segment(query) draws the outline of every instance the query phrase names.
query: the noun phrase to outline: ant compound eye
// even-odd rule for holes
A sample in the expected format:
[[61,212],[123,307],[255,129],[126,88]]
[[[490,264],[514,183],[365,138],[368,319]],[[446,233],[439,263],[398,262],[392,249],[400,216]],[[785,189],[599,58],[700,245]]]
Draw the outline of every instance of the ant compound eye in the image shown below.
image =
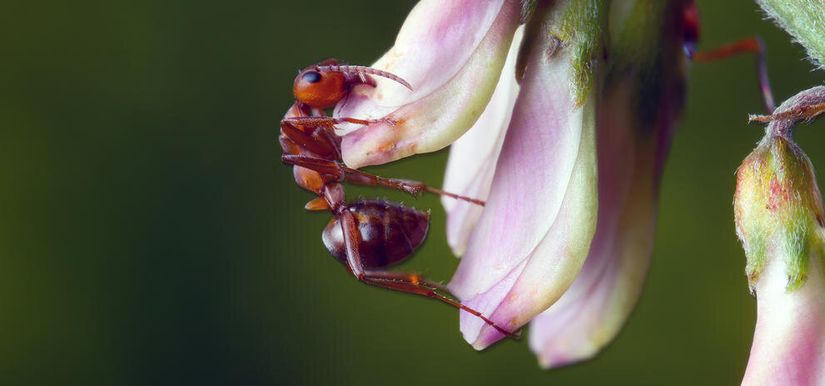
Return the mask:
[[295,79],[293,90],[295,96],[298,101],[307,105],[313,108],[324,109],[329,108],[333,106],[344,97],[347,91],[346,77],[343,73],[331,71],[320,71],[312,69],[300,73]]
[[305,73],[304,73],[302,77],[304,81],[305,81],[309,83],[316,83],[320,81],[321,79],[321,75],[319,72],[315,71],[309,71]]

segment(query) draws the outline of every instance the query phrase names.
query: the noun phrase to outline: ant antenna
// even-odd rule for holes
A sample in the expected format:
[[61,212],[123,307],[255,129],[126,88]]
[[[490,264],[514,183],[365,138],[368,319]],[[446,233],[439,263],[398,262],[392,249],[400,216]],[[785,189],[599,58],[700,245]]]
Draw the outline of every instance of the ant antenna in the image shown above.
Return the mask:
[[388,72],[364,66],[348,65],[320,65],[314,67],[319,71],[331,71],[355,74],[361,76],[365,74],[383,77],[397,82],[412,91],[413,89],[409,83],[400,77]]

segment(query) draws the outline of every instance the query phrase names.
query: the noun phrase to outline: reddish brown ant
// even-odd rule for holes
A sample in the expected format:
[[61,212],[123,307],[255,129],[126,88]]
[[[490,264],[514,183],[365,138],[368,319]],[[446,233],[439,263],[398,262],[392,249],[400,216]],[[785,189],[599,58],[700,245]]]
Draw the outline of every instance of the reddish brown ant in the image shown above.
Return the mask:
[[384,200],[364,200],[353,203],[346,202],[342,183],[347,182],[360,185],[379,186],[403,191],[415,196],[422,192],[428,192],[483,205],[482,201],[446,192],[415,181],[381,177],[344,166],[340,147],[341,139],[334,131],[334,125],[342,123],[368,124],[379,120],[328,117],[323,113],[344,98],[355,85],[366,84],[375,87],[377,82],[369,76],[378,76],[393,80],[412,90],[411,85],[399,77],[387,72],[363,66],[340,65],[331,59],[303,69],[295,79],[293,89],[296,100],[281,122],[279,140],[283,151],[282,162],[292,166],[297,185],[319,196],[305,204],[309,211],[330,211],[334,216],[323,231],[323,242],[332,254],[360,281],[373,286],[433,298],[474,315],[507,336],[515,338],[515,334],[502,328],[480,313],[452,298],[442,286],[413,273],[387,271],[388,267],[411,257],[416,248],[424,242],[429,224],[429,213]]

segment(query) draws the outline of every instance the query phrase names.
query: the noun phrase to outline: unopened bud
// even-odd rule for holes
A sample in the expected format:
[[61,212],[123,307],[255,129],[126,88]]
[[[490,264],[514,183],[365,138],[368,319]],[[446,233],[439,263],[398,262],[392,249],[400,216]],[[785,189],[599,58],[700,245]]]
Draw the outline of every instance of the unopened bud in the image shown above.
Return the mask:
[[[792,140],[790,128],[796,122],[792,119],[773,121],[768,125],[765,136],[737,170],[737,184],[734,202],[737,233],[744,246],[747,259],[746,270],[752,290],[766,263],[766,257],[782,257],[787,277],[786,290],[793,290],[805,283],[809,266],[809,256],[820,256],[821,241],[819,232],[823,225],[823,205],[811,162],[801,148]],[[785,105],[800,98],[793,97],[776,111],[786,110],[790,107]]]

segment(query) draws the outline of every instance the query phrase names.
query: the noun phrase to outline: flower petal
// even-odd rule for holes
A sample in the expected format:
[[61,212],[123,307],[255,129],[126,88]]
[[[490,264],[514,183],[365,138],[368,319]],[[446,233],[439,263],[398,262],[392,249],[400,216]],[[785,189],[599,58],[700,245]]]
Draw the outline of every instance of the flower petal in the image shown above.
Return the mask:
[[635,304],[642,286],[652,250],[655,223],[656,167],[655,162],[657,143],[655,136],[644,135],[637,127],[638,120],[632,117],[632,85],[622,84],[613,89],[600,104],[598,134],[599,206],[597,229],[585,265],[574,283],[561,299],[531,322],[530,347],[538,355],[540,364],[546,368],[560,366],[589,358],[615,337]]
[[400,32],[395,44],[373,67],[394,73],[411,83],[414,88],[412,92],[386,79],[377,79],[378,87],[356,86],[336,108],[335,115],[362,118],[387,118],[392,121],[383,121],[359,128],[343,137],[342,148],[344,160],[351,168],[385,163],[414,154],[435,151],[451,144],[473,125],[489,101],[497,82],[520,17],[520,2],[516,0],[479,1],[467,0],[457,1],[423,0],[411,12]]
[[[519,27],[516,33],[497,86],[490,102],[473,127],[451,145],[443,186],[444,190],[465,196],[486,200],[490,190],[498,158],[507,128],[509,124],[519,87],[515,77],[517,56],[523,35],[523,27]],[[464,253],[469,236],[483,211],[483,207],[444,196],[441,201],[447,213],[447,239],[454,253],[459,257]]]
[[[569,46],[558,48],[556,39],[549,33],[539,34],[527,59],[525,74],[498,163],[487,205],[470,239],[467,250],[448,288],[465,303],[478,310],[506,329],[516,330],[556,301],[573,281],[586,256],[596,226],[595,92],[591,92],[582,105],[577,105],[575,91],[569,85],[574,83],[574,69],[570,62],[575,51]],[[477,349],[482,349],[503,338],[498,331],[469,314],[461,312],[461,329],[465,339]]]
[[658,4],[651,8],[645,3],[623,2],[624,8],[611,8],[611,62],[599,104],[598,121],[599,207],[597,229],[585,265],[574,283],[561,299],[531,322],[530,345],[544,368],[551,368],[577,362],[592,357],[616,336],[632,311],[641,292],[652,251],[655,227],[656,207],[661,171],[669,149],[675,121],[681,109],[684,97],[685,59],[682,47],[684,34],[681,29],[683,5],[674,2]]
[[788,280],[783,256],[776,256],[767,262],[754,288],[757,295],[758,316],[749,360],[742,384],[747,385],[825,385],[825,282],[823,282],[822,255],[814,255],[809,261],[808,278],[801,288],[790,291],[785,290]]

